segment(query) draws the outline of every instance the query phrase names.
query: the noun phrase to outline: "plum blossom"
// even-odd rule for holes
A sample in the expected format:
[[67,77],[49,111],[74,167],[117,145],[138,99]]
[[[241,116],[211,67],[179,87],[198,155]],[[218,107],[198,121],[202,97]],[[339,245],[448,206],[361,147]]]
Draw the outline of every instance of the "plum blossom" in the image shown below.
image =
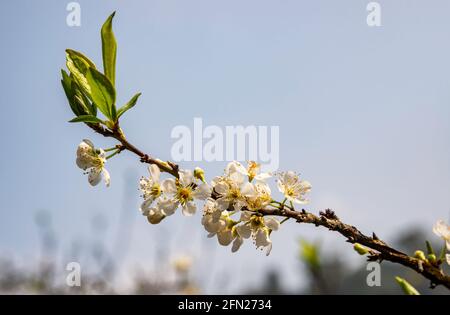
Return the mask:
[[142,177],[139,184],[142,195],[144,199],[144,203],[151,203],[162,194],[162,188],[160,182],[160,170],[158,166],[153,164],[148,167],[148,170],[150,175],[148,178]]
[[[447,250],[450,250],[450,226],[446,224],[443,220],[438,220],[434,226],[433,228],[433,232],[438,236],[442,238],[445,242]],[[446,260],[449,265],[450,265],[450,254],[446,254]]]
[[242,193],[245,199],[247,209],[255,211],[264,208],[269,205],[272,200],[270,187],[265,183],[261,182],[257,182],[254,184],[248,183],[243,189]]
[[277,182],[278,188],[280,192],[284,194],[285,197],[288,201],[300,204],[305,204],[310,201],[305,198],[305,194],[311,190],[311,185],[308,181],[300,180],[299,176],[295,173],[291,171],[281,173]]
[[104,150],[100,148],[96,149],[91,141],[87,139],[83,139],[83,141],[78,145],[76,163],[78,167],[85,171],[85,174],[88,174],[88,181],[92,186],[96,186],[103,178],[107,187],[110,185],[110,175],[108,171],[104,168],[106,161],[106,155]]
[[264,217],[257,215],[250,211],[244,211],[241,213],[241,217],[240,221],[244,223],[237,227],[236,226],[237,233],[243,238],[248,238],[252,237],[254,241],[256,247],[262,249],[266,248],[266,255],[270,254],[272,247],[272,243],[270,239],[270,235],[272,231],[276,231],[279,229],[280,223],[279,221],[272,217]]
[[194,199],[206,200],[211,194],[211,187],[206,183],[196,184],[193,172],[189,170],[181,170],[179,173],[179,178],[175,179],[166,179],[162,184],[163,192],[169,197],[161,203],[162,211],[170,210],[178,208],[181,204],[182,212],[185,216],[192,216],[196,211],[196,206]]

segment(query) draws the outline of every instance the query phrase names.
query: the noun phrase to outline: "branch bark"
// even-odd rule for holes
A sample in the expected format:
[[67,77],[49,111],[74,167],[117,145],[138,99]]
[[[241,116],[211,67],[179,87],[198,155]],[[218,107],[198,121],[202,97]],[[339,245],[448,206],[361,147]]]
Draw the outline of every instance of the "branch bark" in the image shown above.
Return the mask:
[[[298,223],[313,224],[318,227],[324,227],[331,231],[335,231],[345,237],[347,242],[354,244],[358,243],[365,246],[369,249],[369,253],[368,260],[381,262],[384,260],[400,264],[415,271],[431,281],[431,288],[441,284],[450,290],[450,276],[445,274],[438,265],[412,257],[390,246],[385,242],[379,239],[374,232],[371,237],[359,231],[356,227],[344,223],[338,218],[334,212],[328,209],[324,212],[320,212],[318,216],[305,210],[297,211],[291,207],[283,204],[282,208],[266,209],[261,209],[257,212],[264,216],[268,215],[294,219]],[[158,165],[161,171],[168,173],[178,178],[178,174],[179,168],[177,164],[170,162],[166,162],[152,157],[142,151],[127,141],[122,131],[118,125],[112,130],[107,129],[98,124],[88,124],[88,126],[96,132],[104,136],[113,138],[120,142],[123,149],[127,150],[137,155],[143,163]]]

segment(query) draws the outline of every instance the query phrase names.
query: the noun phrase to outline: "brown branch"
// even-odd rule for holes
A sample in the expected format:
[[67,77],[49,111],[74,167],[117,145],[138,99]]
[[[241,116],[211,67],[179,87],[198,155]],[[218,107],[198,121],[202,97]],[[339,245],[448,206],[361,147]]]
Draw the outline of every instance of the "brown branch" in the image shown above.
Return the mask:
[[[363,234],[355,227],[344,223],[336,216],[334,212],[328,209],[324,212],[320,212],[319,216],[313,214],[304,210],[300,212],[289,206],[283,204],[280,208],[268,209],[261,209],[257,212],[263,215],[269,215],[295,219],[299,223],[313,224],[318,227],[321,226],[333,231],[337,232],[346,238],[349,243],[358,243],[369,248],[369,252],[368,260],[372,262],[376,260],[380,262],[384,260],[400,264],[415,271],[431,281],[431,288],[441,284],[450,290],[450,276],[444,274],[437,264],[433,264],[427,261],[423,261],[408,255],[391,247],[381,240],[373,233],[372,237]],[[122,148],[134,153],[140,157],[140,162],[158,165],[161,171],[166,172],[178,178],[179,176],[179,166],[171,162],[165,162],[151,157],[143,152],[127,141],[123,133],[118,125],[112,130],[107,129],[98,124],[87,124],[90,128],[106,137],[111,137],[117,140],[121,143]],[[213,193],[212,197],[217,197]]]

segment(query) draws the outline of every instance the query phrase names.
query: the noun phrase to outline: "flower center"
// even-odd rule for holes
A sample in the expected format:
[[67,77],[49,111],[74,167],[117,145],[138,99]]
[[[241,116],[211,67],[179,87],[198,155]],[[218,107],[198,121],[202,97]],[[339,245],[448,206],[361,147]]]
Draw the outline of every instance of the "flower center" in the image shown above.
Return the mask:
[[182,205],[184,205],[188,202],[192,200],[193,200],[192,195],[192,189],[189,187],[180,187],[177,192],[177,198]]

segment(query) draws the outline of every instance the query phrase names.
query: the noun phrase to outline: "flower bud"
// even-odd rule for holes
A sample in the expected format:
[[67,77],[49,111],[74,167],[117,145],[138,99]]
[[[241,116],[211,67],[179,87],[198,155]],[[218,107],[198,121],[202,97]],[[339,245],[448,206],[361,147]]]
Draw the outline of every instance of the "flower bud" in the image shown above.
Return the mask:
[[204,170],[198,167],[197,166],[194,170],[194,177],[200,180],[205,183],[206,181],[204,175]]
[[367,254],[369,252],[367,248],[358,243],[355,243],[353,249],[354,247],[354,249],[358,254],[363,255]]
[[396,275],[395,280],[398,282],[405,294],[410,295],[420,295],[420,293],[409,283],[404,279],[397,276]]
[[428,256],[428,260],[432,263],[436,263],[436,261],[437,259],[435,254],[429,254]]
[[415,257],[423,261],[427,261],[427,260],[423,251],[419,250],[417,250],[416,252],[415,250],[414,257]]

